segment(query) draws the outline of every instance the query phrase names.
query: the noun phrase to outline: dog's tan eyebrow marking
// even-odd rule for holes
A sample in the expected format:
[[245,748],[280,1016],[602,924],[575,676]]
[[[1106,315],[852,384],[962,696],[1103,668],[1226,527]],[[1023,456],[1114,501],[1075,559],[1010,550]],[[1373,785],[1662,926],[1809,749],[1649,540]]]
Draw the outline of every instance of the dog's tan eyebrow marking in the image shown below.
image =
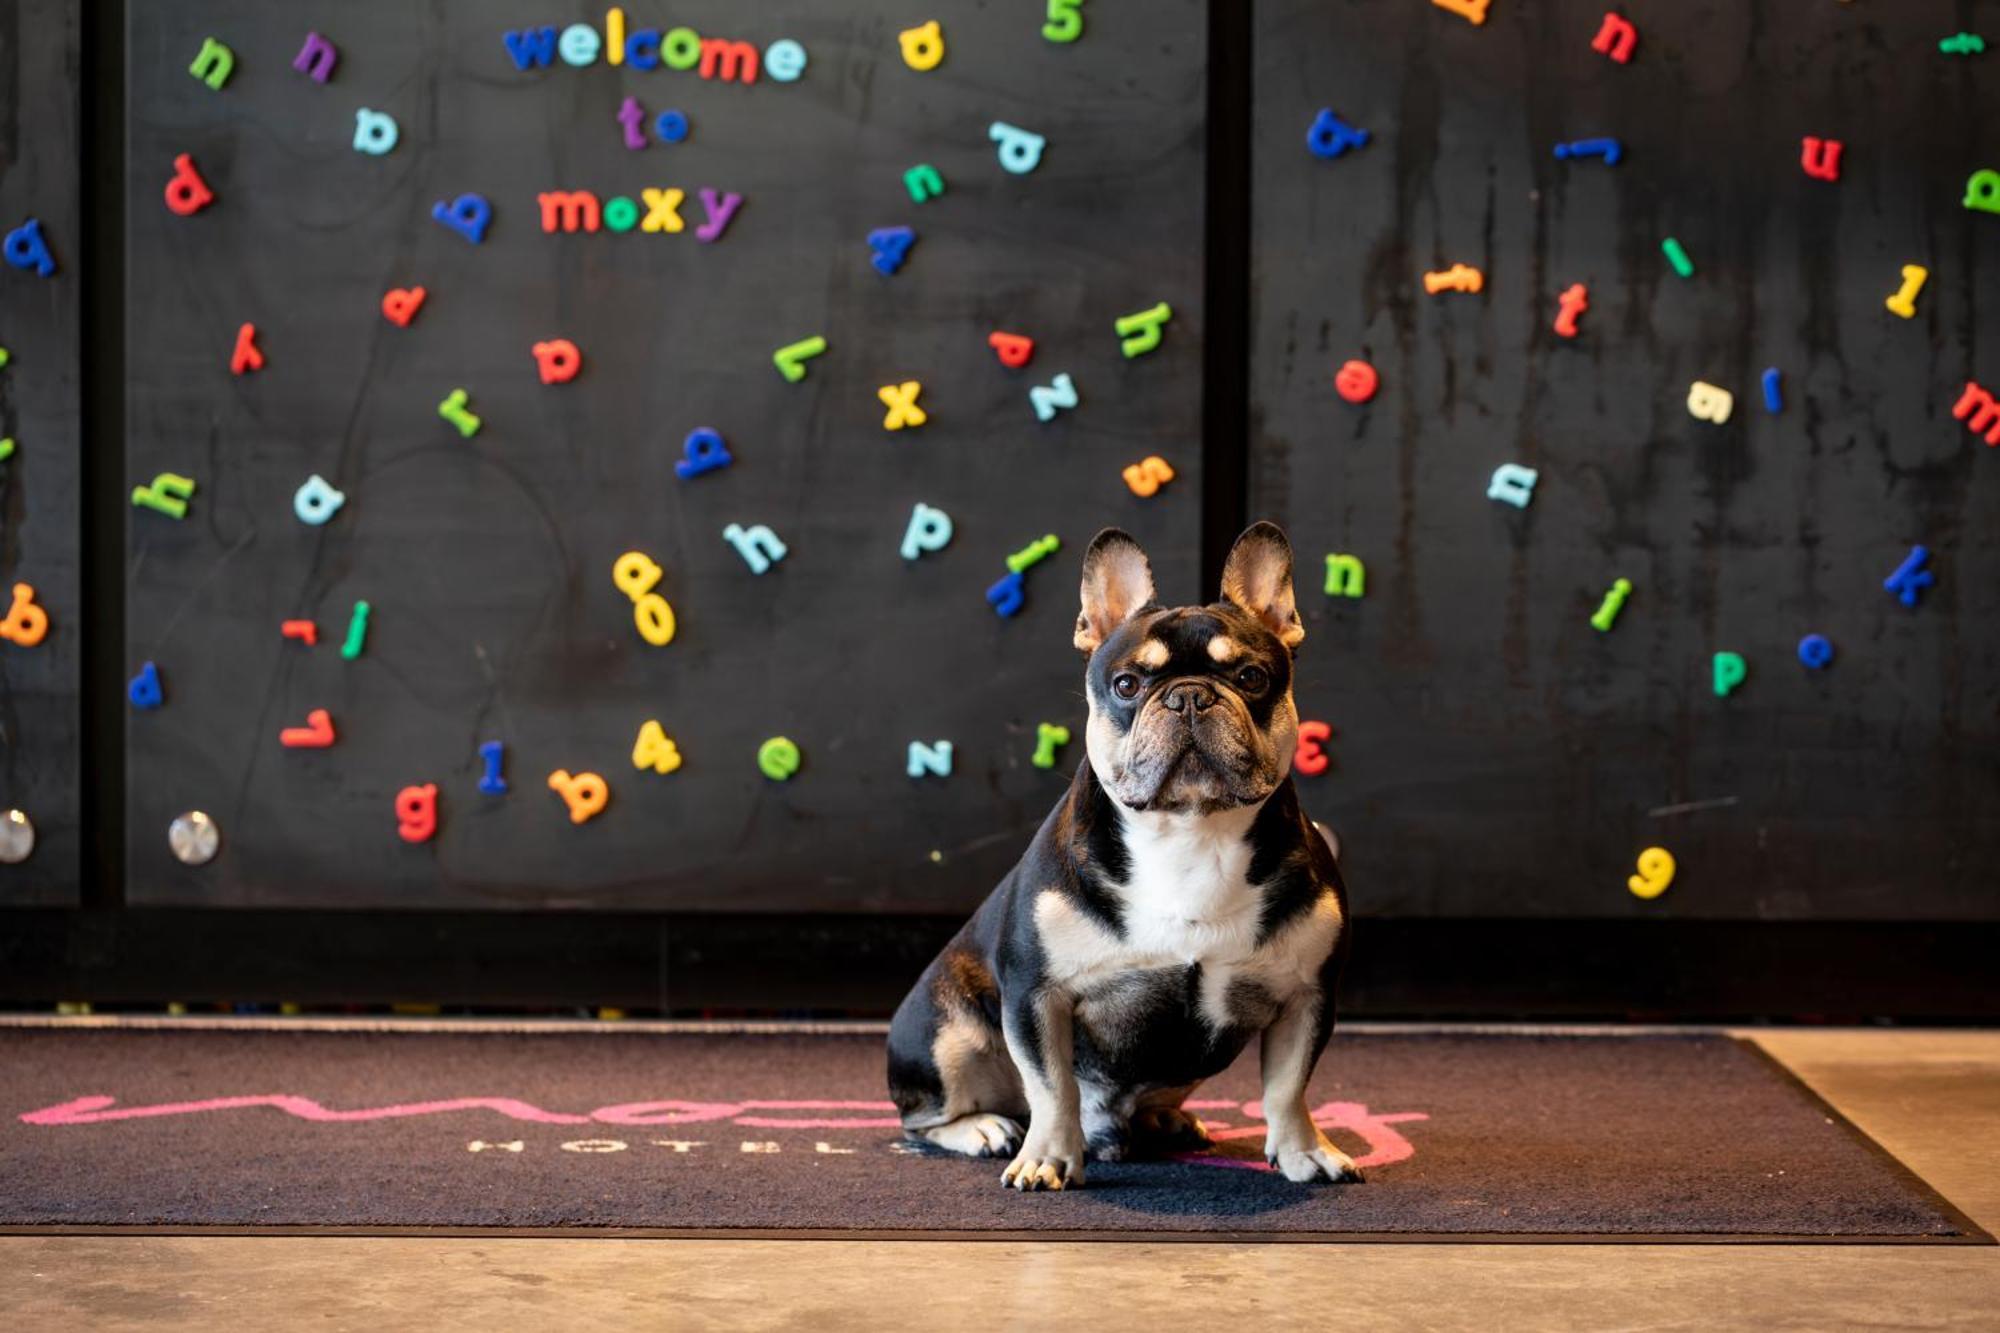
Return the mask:
[[1206,647],[1208,656],[1217,663],[1226,663],[1235,659],[1242,651],[1241,646],[1228,636],[1223,634],[1216,634],[1208,640]]
[[1167,645],[1159,639],[1148,638],[1133,655],[1135,661],[1149,670],[1157,670],[1162,667],[1169,661],[1171,654]]

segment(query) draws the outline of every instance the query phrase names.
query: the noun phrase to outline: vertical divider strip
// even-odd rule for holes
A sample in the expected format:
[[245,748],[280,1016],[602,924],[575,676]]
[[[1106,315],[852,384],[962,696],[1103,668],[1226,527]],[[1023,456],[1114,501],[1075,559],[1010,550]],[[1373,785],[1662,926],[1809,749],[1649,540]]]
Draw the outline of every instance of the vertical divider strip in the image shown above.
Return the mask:
[[1248,522],[1250,261],[1253,5],[1245,0],[1210,0],[1208,18],[1208,65],[1204,247],[1205,251],[1203,385],[1202,591],[1204,596],[1217,587],[1230,543]]
[[84,223],[80,324],[81,548],[85,632],[81,648],[82,873],[82,902],[87,909],[119,909],[125,899],[125,770],[123,665],[125,620],[126,509],[121,493],[125,438],[124,345],[126,28],[124,0],[81,0],[83,49],[78,112],[82,158],[78,172],[79,207]]

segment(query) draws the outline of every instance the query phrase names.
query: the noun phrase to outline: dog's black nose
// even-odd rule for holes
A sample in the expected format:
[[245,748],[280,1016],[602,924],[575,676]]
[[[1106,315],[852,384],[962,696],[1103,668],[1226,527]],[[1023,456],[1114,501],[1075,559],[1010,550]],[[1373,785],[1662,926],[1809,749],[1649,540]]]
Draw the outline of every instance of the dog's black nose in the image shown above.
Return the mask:
[[1217,691],[1205,681],[1180,681],[1172,684],[1162,693],[1161,700],[1162,706],[1177,713],[1185,711],[1190,705],[1197,711],[1204,711],[1218,701]]

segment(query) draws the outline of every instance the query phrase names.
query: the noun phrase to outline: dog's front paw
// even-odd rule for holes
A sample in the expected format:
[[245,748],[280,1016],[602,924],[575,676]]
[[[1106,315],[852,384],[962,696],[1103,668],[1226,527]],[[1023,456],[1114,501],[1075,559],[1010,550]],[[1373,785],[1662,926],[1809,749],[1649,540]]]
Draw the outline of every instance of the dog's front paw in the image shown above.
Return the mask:
[[1337,1183],[1359,1183],[1364,1179],[1361,1171],[1350,1158],[1331,1143],[1324,1134],[1313,1128],[1311,1140],[1300,1139],[1280,1142],[1274,1134],[1267,1142],[1266,1159],[1289,1180],[1299,1183],[1326,1181]]
[[1061,1137],[1037,1135],[1031,1125],[1026,1144],[1002,1174],[1002,1184],[1023,1191],[1058,1190],[1084,1183],[1084,1145],[1080,1134]]

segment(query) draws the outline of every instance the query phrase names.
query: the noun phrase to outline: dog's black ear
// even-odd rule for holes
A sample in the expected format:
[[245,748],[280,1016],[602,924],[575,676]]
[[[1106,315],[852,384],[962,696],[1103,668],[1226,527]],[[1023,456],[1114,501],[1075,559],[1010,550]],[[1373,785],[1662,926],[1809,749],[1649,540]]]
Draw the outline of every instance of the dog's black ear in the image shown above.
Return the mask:
[[1240,535],[1229,553],[1221,581],[1221,596],[1237,607],[1261,620],[1289,648],[1295,648],[1306,635],[1297,610],[1292,579],[1293,553],[1284,532],[1271,522],[1259,521]]
[[1149,562],[1138,542],[1119,529],[1107,528],[1094,537],[1082,560],[1081,609],[1075,628],[1074,643],[1082,652],[1091,654],[1127,618],[1154,599],[1154,584]]

